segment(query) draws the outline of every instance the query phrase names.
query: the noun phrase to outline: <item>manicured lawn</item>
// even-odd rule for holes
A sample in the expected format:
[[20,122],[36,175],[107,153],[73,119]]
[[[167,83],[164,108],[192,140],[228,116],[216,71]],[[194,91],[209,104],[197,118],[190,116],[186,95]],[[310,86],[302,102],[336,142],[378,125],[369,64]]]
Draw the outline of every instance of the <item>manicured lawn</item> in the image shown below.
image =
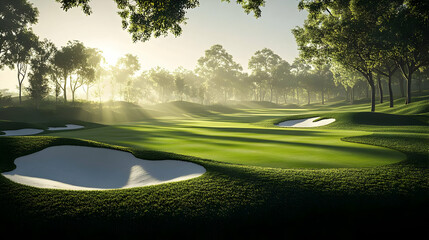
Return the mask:
[[224,162],[256,166],[288,168],[321,168],[344,167],[370,167],[395,163],[405,159],[404,155],[396,151],[368,145],[357,144],[340,141],[344,137],[365,135],[365,132],[329,129],[322,130],[314,129],[287,129],[275,127],[265,127],[257,126],[247,123],[222,122],[221,120],[214,121],[208,117],[199,119],[168,119],[160,121],[148,121],[79,131],[55,133],[49,135],[71,138],[80,138],[140,149],[149,149],[176,153],[211,159]]
[[[49,133],[48,135],[91,140],[140,149],[147,149],[170,152],[210,159],[230,163],[257,166],[281,168],[328,168],[351,167],[372,167],[396,163],[405,159],[404,155],[396,151],[389,149],[367,145],[345,142],[340,139],[347,137],[365,135],[372,132],[382,131],[419,132],[429,132],[423,121],[407,116],[379,113],[357,112],[343,112],[333,113],[322,108],[321,110],[285,109],[240,109],[238,113],[227,113],[205,116],[166,116],[148,120],[85,130],[56,133]],[[338,121],[325,127],[300,129],[275,127],[274,124],[282,119],[310,117],[311,116],[334,117]]]
[[[313,110],[295,109],[241,109],[220,114],[178,114],[107,126],[89,126],[83,130],[52,132],[45,134],[59,136],[0,137],[0,172],[9,171],[15,167],[13,163],[15,158],[55,145],[78,145],[113,148],[131,152],[137,157],[145,159],[175,159],[194,162],[205,167],[207,172],[200,177],[185,181],[132,189],[100,191],[74,191],[39,189],[14,183],[0,175],[0,216],[3,232],[14,232],[16,236],[30,234],[93,238],[126,237],[176,238],[181,237],[200,239],[215,238],[288,238],[325,237],[353,239],[404,237],[410,239],[427,237],[429,189],[428,133],[425,114],[420,114],[421,107],[408,115],[368,114],[359,110],[360,106],[355,106],[348,112],[341,106],[327,106]],[[337,121],[331,125],[315,129],[284,129],[272,125],[278,121],[306,116],[336,117]]]

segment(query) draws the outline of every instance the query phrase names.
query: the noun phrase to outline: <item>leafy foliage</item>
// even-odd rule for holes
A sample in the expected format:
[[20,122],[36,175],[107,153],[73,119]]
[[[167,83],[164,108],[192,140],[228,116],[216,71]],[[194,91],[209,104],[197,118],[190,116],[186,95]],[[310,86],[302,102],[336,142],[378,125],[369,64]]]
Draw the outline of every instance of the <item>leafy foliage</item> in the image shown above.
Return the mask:
[[[119,10],[118,13],[122,20],[122,27],[130,33],[134,42],[139,41],[146,41],[153,37],[167,36],[170,33],[178,37],[182,32],[182,25],[186,23],[186,12],[199,6],[199,0],[166,0],[162,1],[154,0],[139,0],[135,1],[127,0],[114,0],[116,3]],[[246,13],[253,12],[256,17],[261,17],[261,12],[260,7],[264,5],[265,1],[263,0],[237,0],[236,2],[242,6]],[[74,7],[81,7],[85,14],[91,14],[92,11],[89,4],[91,0],[55,0],[62,4],[62,8],[66,11]],[[230,0],[221,0],[223,1],[230,2]]]

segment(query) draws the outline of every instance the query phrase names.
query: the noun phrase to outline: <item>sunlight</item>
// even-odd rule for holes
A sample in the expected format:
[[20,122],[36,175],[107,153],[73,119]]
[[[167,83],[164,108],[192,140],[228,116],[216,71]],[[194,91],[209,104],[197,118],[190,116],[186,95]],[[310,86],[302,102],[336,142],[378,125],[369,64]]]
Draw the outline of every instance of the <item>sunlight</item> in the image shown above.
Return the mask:
[[105,60],[104,67],[109,66],[114,66],[119,58],[121,57],[121,53],[116,50],[113,48],[105,48],[99,47],[99,48],[102,52],[103,57],[104,55]]

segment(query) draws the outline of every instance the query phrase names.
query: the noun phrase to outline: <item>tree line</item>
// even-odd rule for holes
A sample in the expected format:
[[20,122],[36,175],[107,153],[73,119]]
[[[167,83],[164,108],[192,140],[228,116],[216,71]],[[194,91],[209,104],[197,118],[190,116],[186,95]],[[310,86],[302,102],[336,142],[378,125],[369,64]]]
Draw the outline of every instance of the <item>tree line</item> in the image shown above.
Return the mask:
[[302,10],[307,10],[309,14],[303,27],[296,27],[293,31],[299,47],[301,57],[310,62],[327,62],[335,66],[335,73],[352,84],[355,75],[359,75],[366,80],[371,90],[371,111],[375,111],[375,94],[377,86],[381,90],[380,86],[382,79],[387,80],[390,98],[390,106],[393,107],[393,101],[392,78],[396,72],[400,73],[406,81],[406,104],[411,103],[412,99],[412,83],[422,75],[427,75],[429,64],[429,2],[420,0],[384,0],[374,1],[352,0],[339,1],[327,0],[301,0],[298,7]]
[[[74,102],[77,90],[82,89],[86,94],[86,98],[95,97],[101,102],[109,85],[111,98],[130,102],[153,103],[177,100],[183,100],[207,104],[237,100],[268,101],[278,103],[310,104],[315,101],[324,104],[326,100],[344,98],[351,102],[358,98],[372,97],[372,111],[375,111],[375,97],[377,93],[383,103],[385,89],[387,86],[391,107],[393,107],[393,95],[398,92],[400,96],[407,95],[407,103],[411,101],[411,78],[418,81],[413,86],[421,91],[428,78],[427,59],[415,50],[410,50],[413,54],[393,44],[399,44],[397,39],[392,43],[387,33],[374,34],[384,27],[385,31],[393,31],[393,26],[387,27],[378,22],[368,20],[373,13],[362,12],[366,7],[352,1],[349,8],[333,4],[336,1],[322,1],[324,9],[312,1],[302,1],[298,7],[309,10],[310,14],[303,27],[298,27],[293,30],[300,50],[300,57],[289,63],[271,50],[267,48],[256,51],[248,62],[249,73],[243,71],[243,67],[219,44],[213,45],[200,57],[194,70],[188,70],[180,67],[171,72],[160,67],[141,72],[141,66],[137,55],[126,54],[118,60],[114,66],[106,66],[102,53],[99,49],[86,47],[81,41],[69,41],[66,46],[58,47],[47,39],[41,40],[32,32],[31,25],[37,23],[38,11],[25,0],[8,0],[0,8],[0,15],[7,16],[0,20],[5,27],[1,29],[0,40],[0,67],[16,68],[20,103],[23,89],[24,90],[37,106],[49,95],[55,96],[55,101],[70,101]],[[427,52],[427,39],[421,39],[427,32],[413,29],[419,50]],[[415,15],[419,10],[410,10],[396,9],[392,14]],[[369,30],[359,28],[378,23]],[[27,75],[29,86],[22,89]]]

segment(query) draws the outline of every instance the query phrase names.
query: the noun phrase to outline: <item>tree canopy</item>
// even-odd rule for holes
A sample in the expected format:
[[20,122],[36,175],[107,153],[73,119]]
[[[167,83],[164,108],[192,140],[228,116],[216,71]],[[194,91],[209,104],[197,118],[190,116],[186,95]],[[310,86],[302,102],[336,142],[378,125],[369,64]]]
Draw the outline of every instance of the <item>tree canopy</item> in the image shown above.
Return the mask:
[[[186,14],[188,10],[193,9],[199,6],[199,0],[118,0],[114,0],[117,5],[119,15],[122,19],[122,27],[130,33],[134,42],[139,41],[147,41],[153,37],[167,36],[170,33],[177,37],[182,34],[182,25],[186,23]],[[265,5],[265,0],[236,0],[237,4],[241,5],[247,14],[253,12],[256,17],[261,17],[261,7]],[[89,15],[93,12],[90,6],[90,0],[55,0],[62,4],[62,8],[66,11],[75,7],[81,7],[84,13]],[[230,0],[220,0],[226,2],[230,2]]]
[[32,4],[25,0],[2,0],[0,6],[0,70],[5,66],[13,67],[16,62],[16,50],[19,44],[28,40],[34,38],[30,26],[38,21],[38,10]]

